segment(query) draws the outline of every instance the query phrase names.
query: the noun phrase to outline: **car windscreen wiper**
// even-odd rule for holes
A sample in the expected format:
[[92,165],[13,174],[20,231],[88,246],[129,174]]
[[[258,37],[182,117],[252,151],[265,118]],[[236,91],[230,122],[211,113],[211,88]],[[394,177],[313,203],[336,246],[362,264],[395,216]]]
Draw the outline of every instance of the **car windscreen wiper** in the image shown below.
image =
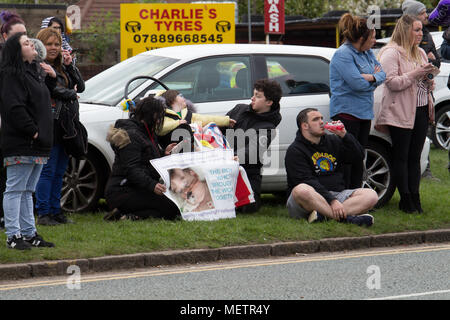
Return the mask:
[[113,105],[105,103],[93,101],[85,101],[79,100],[79,103],[90,104],[102,105],[107,106],[111,106]]

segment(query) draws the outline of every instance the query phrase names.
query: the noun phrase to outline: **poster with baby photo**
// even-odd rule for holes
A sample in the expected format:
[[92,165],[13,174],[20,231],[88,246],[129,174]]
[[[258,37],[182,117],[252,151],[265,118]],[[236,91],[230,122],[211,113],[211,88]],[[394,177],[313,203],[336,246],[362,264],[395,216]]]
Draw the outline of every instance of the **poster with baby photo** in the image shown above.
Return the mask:
[[151,163],[159,173],[167,189],[165,195],[175,203],[178,207],[184,220],[216,220],[224,218],[232,218],[236,217],[235,210],[235,193],[237,180],[239,172],[239,163],[233,160],[233,150],[214,149],[209,151],[174,154],[162,158],[151,160]]

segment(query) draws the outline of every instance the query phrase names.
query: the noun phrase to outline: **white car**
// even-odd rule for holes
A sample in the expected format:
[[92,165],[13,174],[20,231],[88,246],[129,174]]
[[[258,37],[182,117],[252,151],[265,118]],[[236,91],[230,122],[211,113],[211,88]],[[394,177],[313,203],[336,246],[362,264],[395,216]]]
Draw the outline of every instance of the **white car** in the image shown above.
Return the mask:
[[[324,115],[325,120],[329,120],[329,62],[336,49],[331,48],[281,45],[229,44],[170,47],[149,51],[128,59],[86,81],[86,89],[80,96],[80,118],[88,130],[89,140],[89,152],[86,160],[78,161],[72,159],[65,176],[62,201],[62,207],[67,211],[89,211],[95,209],[99,199],[103,196],[104,188],[114,160],[114,153],[105,139],[108,127],[120,118],[128,118],[128,112],[123,111],[119,104],[123,101],[125,87],[129,80],[137,76],[150,76],[160,80],[171,89],[176,89],[195,104],[197,112],[223,115],[239,103],[249,103],[253,90],[253,84],[257,79],[268,78],[278,80],[283,90],[281,105],[282,120],[278,127],[279,133],[269,150],[279,157],[263,168],[262,192],[285,193],[287,188],[284,158],[286,150],[293,141],[297,132],[296,117],[299,111],[307,107],[315,107]],[[367,152],[364,186],[372,188],[378,193],[380,206],[389,201],[395,189],[391,173],[390,148],[390,138],[374,130],[370,137],[370,145]],[[158,83],[147,79],[142,79],[130,83],[128,98],[138,99],[152,91],[163,88]],[[428,139],[422,154],[422,167],[425,168],[429,149]]]
[[[441,59],[440,73],[435,78],[436,87],[433,93],[435,100],[435,114],[436,126],[431,129],[431,138],[436,147],[444,149],[450,149],[450,91],[447,85],[450,73],[450,61],[442,58]],[[443,32],[431,32],[432,37],[439,55],[440,53],[440,48],[443,41],[442,36]],[[390,38],[385,38],[377,40],[377,47],[379,48],[388,42]],[[374,51],[378,51],[375,48]]]

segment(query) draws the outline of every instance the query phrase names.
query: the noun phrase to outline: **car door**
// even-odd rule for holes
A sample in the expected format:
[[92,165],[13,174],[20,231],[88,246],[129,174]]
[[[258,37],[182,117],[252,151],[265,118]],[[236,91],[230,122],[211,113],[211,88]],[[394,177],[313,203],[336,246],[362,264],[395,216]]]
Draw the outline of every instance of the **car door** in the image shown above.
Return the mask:
[[[195,105],[196,112],[206,114],[224,115],[238,103],[249,103],[253,90],[252,85],[251,60],[249,55],[228,55],[224,56],[209,57],[196,60],[185,64],[161,77],[162,82],[170,88],[178,91]],[[163,89],[160,85],[155,84],[151,89],[156,90]]]
[[271,145],[268,155],[271,159],[269,164],[264,166],[263,171],[263,191],[281,191],[286,189],[286,173],[284,165],[284,160],[287,148],[294,141],[297,130],[296,118],[299,112],[304,109],[310,107],[318,109],[323,115],[325,119],[329,119],[329,61],[323,57],[317,56],[295,55],[281,55],[271,54],[269,55],[264,55],[264,67],[267,72],[267,77],[278,82],[282,88],[283,94],[280,104],[281,106],[282,121],[278,126],[278,135]]

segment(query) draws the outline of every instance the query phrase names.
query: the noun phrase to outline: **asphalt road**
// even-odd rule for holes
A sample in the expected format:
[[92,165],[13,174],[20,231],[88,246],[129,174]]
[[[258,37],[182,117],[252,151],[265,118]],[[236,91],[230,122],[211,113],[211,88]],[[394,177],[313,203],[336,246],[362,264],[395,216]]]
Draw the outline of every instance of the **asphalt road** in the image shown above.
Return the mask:
[[[441,299],[450,300],[450,244],[440,244],[352,251],[348,252],[314,254],[274,259],[242,260],[210,264],[142,269],[109,273],[83,275],[71,270],[67,277],[46,278],[17,281],[0,282],[0,300],[19,299],[158,299],[216,300],[281,300],[362,299]],[[179,312],[190,312],[177,306]],[[192,309],[192,312],[204,312],[200,309]],[[219,312],[224,312],[226,307],[222,307]],[[261,304],[259,311],[265,311]],[[185,308],[194,307],[192,303]],[[216,307],[216,314],[220,310]]]

